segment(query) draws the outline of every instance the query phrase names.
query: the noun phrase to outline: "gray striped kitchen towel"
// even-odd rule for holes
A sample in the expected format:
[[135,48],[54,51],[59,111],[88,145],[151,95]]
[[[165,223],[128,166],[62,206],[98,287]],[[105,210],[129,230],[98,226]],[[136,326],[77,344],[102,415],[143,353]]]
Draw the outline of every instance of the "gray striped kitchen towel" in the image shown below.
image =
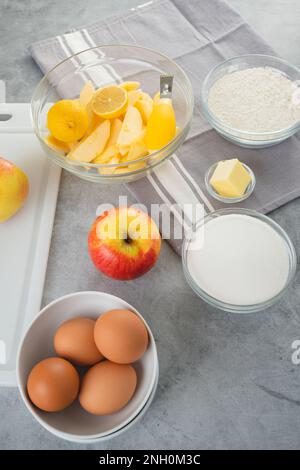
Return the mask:
[[[266,213],[284,204],[300,195],[300,144],[298,134],[278,146],[260,150],[242,149],[226,141],[213,130],[201,115],[200,98],[201,86],[206,75],[213,66],[230,57],[247,53],[261,53],[274,55],[274,51],[263,41],[237,13],[222,0],[155,0],[120,14],[79,29],[31,45],[31,55],[44,73],[48,71],[59,62],[72,54],[96,45],[121,43],[141,45],[155,49],[175,60],[185,70],[191,81],[195,97],[195,109],[190,133],[186,141],[171,159],[156,169],[148,176],[127,185],[138,201],[149,208],[154,203],[167,205],[170,209],[174,225],[180,225],[184,222],[182,213],[174,203],[183,204],[202,204],[206,213],[219,208],[223,205],[211,199],[205,190],[204,175],[208,167],[218,160],[235,156],[250,166],[255,173],[257,180],[255,193],[241,205]],[[176,251],[180,254],[181,240],[174,237],[169,241]]]

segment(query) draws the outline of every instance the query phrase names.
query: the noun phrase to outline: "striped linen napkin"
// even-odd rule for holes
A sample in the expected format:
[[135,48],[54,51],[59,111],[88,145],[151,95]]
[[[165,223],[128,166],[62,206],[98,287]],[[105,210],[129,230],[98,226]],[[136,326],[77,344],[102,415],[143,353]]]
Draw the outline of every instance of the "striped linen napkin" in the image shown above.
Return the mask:
[[[140,45],[158,50],[176,61],[187,73],[192,83],[195,97],[195,110],[190,132],[186,141],[171,159],[156,169],[149,175],[127,186],[137,200],[150,210],[152,204],[164,204],[169,208],[173,225],[173,232],[169,241],[175,250],[180,254],[181,240],[174,235],[190,216],[179,209],[185,204],[203,207],[205,213],[222,207],[221,203],[211,199],[205,190],[204,175],[209,166],[218,160],[235,156],[250,166],[256,175],[257,182],[254,194],[241,205],[266,213],[282,205],[300,195],[300,166],[298,161],[300,150],[299,138],[295,136],[279,146],[261,150],[242,149],[224,140],[212,129],[201,115],[200,102],[201,86],[206,75],[213,66],[227,58],[247,53],[261,53],[274,55],[273,51],[249,26],[243,19],[222,0],[156,0],[132,9],[125,14],[119,14],[80,29],[33,44],[30,49],[32,56],[41,69],[45,73],[65,58],[75,53],[97,45],[119,43]],[[113,70],[106,68],[93,80],[99,87],[99,80],[107,81],[109,77],[116,78]],[[167,237],[162,226],[162,235]],[[66,97],[67,93],[61,93]]]

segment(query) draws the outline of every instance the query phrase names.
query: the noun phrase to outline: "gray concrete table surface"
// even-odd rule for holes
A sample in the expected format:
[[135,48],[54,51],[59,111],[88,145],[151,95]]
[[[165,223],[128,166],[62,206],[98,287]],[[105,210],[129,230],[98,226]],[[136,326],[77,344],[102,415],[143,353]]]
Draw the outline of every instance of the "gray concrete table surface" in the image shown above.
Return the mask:
[[[106,279],[94,269],[87,255],[86,244],[87,231],[94,218],[96,206],[102,202],[117,203],[119,194],[127,194],[123,186],[102,186],[85,182],[63,171],[59,194],[43,300],[43,305],[64,294],[80,290],[103,290],[122,297],[141,311],[151,326],[157,342],[160,365],[160,378],[157,394],[151,407],[139,423],[124,434],[102,444],[77,445],[56,438],[40,427],[27,412],[16,389],[0,389],[0,449],[78,449],[83,448],[108,449],[300,449],[300,366],[293,365],[291,358],[293,341],[300,338],[299,305],[299,274],[286,296],[275,306],[265,312],[249,316],[229,315],[209,307],[193,294],[184,279],[180,260],[168,245],[164,242],[159,262],[150,273],[135,281],[123,283]],[[28,54],[28,47],[31,42],[61,33],[111,14],[117,9],[132,7],[143,2],[139,0],[89,0],[82,2],[70,0],[0,0],[0,79],[7,81],[7,102],[29,102],[33,89],[42,75]],[[230,4],[239,11],[262,36],[284,57],[299,66],[300,16],[300,0],[230,0]],[[300,255],[300,201],[296,200],[272,213],[272,217],[288,231]]]

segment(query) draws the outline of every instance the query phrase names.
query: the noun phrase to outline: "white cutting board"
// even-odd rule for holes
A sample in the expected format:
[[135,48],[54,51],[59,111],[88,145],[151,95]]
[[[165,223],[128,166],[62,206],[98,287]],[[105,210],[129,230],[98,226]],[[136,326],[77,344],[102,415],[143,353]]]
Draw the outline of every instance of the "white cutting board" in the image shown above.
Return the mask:
[[[27,174],[30,184],[30,191],[29,196],[23,208],[7,222],[0,224],[0,386],[16,386],[15,371],[17,349],[24,330],[33,317],[39,312],[41,303],[44,282],[55,211],[61,171],[59,167],[51,163],[44,153],[33,131],[30,116],[30,104],[0,104],[0,155],[21,167]],[[4,115],[12,115],[10,119],[6,121],[1,120]]]

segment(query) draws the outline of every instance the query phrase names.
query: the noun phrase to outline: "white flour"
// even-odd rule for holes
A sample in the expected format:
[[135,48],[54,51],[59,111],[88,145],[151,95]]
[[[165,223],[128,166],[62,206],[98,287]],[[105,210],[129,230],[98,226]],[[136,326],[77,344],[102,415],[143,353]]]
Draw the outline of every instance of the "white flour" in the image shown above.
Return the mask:
[[289,127],[300,120],[300,88],[289,79],[278,71],[267,67],[259,67],[255,68],[250,68],[227,74],[215,82],[209,91],[208,100],[208,104],[211,111],[215,116],[229,126],[245,131],[262,132],[268,132],[283,129]]

